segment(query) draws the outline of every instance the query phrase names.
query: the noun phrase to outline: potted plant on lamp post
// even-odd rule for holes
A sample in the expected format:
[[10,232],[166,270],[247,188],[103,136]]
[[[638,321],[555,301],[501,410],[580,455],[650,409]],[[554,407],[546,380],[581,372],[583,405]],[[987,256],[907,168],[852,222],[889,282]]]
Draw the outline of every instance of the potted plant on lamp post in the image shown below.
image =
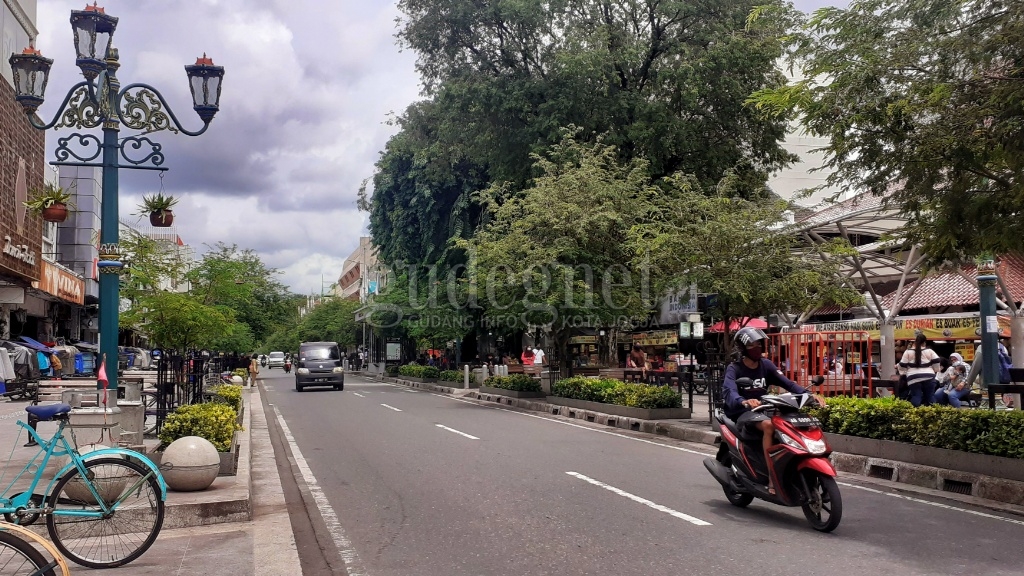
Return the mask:
[[173,213],[170,209],[177,203],[177,199],[172,196],[166,196],[161,193],[143,197],[143,203],[139,205],[139,215],[144,215],[148,214],[151,225],[155,227],[170,227],[173,223]]
[[48,222],[64,222],[68,214],[69,206],[73,208],[71,201],[72,193],[66,191],[59,186],[51,183],[46,183],[43,189],[34,191],[28,200],[22,204],[35,213],[41,214],[43,219]]

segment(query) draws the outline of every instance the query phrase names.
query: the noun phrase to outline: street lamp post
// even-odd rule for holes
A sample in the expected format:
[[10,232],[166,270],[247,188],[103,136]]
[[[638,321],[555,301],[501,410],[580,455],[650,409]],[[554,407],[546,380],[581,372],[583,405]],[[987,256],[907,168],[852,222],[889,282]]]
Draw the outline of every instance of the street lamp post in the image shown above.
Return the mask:
[[[120,66],[118,52],[111,42],[118,20],[94,4],[80,11],[71,11],[71,21],[77,55],[76,62],[85,80],[72,86],[50,123],[41,123],[34,114],[42,104],[52,60],[44,57],[32,46],[10,57],[17,101],[21,104],[32,126],[38,129],[63,128],[90,129],[102,126],[103,140],[92,134],[77,133],[58,139],[53,166],[102,167],[101,225],[99,254],[100,314],[100,350],[103,358],[112,359],[114,369],[108,373],[109,389],[117,389],[119,315],[119,277],[123,264],[119,248],[118,189],[118,172],[120,168],[166,171],[162,146],[148,138],[147,134],[164,130],[196,137],[204,133],[218,110],[224,69],[205,56],[197,60],[195,65],[185,66],[195,111],[203,122],[201,130],[191,132],[182,126],[159,91],[147,84],[135,83],[122,88],[115,74]],[[119,139],[121,124],[142,134]]]
[[996,286],[998,278],[995,274],[995,263],[991,257],[985,257],[978,263],[976,279],[979,287],[980,321],[982,332],[982,379],[985,387],[1000,383],[999,377],[1000,371],[999,365],[998,344],[999,330],[996,309]]

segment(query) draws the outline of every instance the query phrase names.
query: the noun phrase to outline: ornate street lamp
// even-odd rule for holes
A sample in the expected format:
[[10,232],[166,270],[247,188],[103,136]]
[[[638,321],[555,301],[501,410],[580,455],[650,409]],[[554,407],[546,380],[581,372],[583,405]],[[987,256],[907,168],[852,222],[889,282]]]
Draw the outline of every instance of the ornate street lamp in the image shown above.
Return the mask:
[[20,54],[12,54],[9,60],[12,68],[16,99],[23,107],[27,114],[33,114],[43,102],[49,73],[53,60],[43,57],[40,52],[31,45]]
[[209,123],[219,109],[219,101],[221,94],[221,83],[224,73],[224,67],[213,65],[213,60],[204,54],[202,58],[198,58],[195,64],[190,66],[184,66],[189,79],[193,102],[193,108],[204,122]]
[[[194,136],[204,133],[218,110],[224,70],[205,55],[186,68],[194,109],[203,123],[202,129],[191,131],[184,128],[159,92],[147,84],[137,83],[122,87],[116,75],[120,66],[118,50],[111,43],[118,21],[94,3],[83,10],[72,11],[70,21],[73,29],[77,64],[86,80],[72,86],[50,122],[42,123],[34,114],[42,104],[52,61],[30,46],[20,54],[13,54],[9,59],[15,81],[16,99],[22,106],[31,124],[37,129],[64,128],[88,129],[102,127],[103,140],[92,134],[75,133],[58,139],[53,165],[102,167],[102,195],[99,261],[101,353],[117,367],[119,320],[118,315],[120,274],[125,266],[119,248],[118,203],[118,170],[122,168],[165,171],[162,145],[150,139],[147,134],[164,130]],[[142,134],[119,138],[121,124]],[[117,388],[116,369],[108,375],[110,388]]]
[[76,64],[81,70],[83,75],[87,80],[92,81],[102,72],[106,70],[106,58],[111,47],[112,39],[118,20],[117,18],[105,14],[105,10],[94,2],[94,6],[88,6],[82,11],[72,11],[70,21],[73,27],[75,47],[77,54]]

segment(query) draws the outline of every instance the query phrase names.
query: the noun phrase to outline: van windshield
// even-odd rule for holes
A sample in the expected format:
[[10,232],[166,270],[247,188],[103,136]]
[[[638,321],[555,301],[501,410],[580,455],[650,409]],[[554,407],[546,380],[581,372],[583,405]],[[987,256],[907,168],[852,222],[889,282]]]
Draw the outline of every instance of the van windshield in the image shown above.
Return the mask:
[[310,348],[304,348],[300,350],[300,358],[303,360],[340,360],[339,352],[337,347],[312,347]]

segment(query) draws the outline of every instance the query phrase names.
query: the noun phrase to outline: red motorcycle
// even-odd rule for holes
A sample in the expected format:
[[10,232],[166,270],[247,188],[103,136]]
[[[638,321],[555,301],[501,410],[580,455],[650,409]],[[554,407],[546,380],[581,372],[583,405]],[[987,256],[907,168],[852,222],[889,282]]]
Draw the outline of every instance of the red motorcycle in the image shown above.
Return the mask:
[[[842,514],[842,499],[835,479],[836,472],[828,457],[831,451],[817,419],[800,412],[801,408],[814,400],[810,394],[788,394],[763,396],[759,407],[753,409],[770,414],[775,428],[775,443],[769,451],[770,466],[764,462],[763,437],[760,430],[740,432],[735,423],[720,410],[714,412],[721,431],[721,444],[716,458],[704,458],[704,465],[722,486],[729,502],[738,507],[746,507],[756,498],[787,507],[802,507],[805,517],[814,529],[829,533],[839,525]],[[774,481],[775,495],[768,491],[769,473]]]
[[290,360],[286,360],[284,364],[284,369],[285,373],[290,373],[292,365],[291,361]]

